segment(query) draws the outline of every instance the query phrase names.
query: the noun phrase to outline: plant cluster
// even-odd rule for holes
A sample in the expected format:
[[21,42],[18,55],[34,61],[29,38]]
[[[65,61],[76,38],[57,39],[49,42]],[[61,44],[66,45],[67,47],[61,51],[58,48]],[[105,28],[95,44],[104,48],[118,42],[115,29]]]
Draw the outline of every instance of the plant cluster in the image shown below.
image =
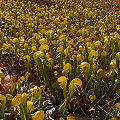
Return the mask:
[[[54,0],[54,5],[49,6],[43,5],[39,2],[35,3],[35,2],[16,0],[1,0],[0,3],[0,83],[1,81],[0,90],[0,106],[1,110],[0,114],[0,118],[13,120],[17,118],[23,120],[54,119],[64,120],[67,114],[67,120],[75,120],[75,117],[83,116],[87,118],[105,119],[109,119],[113,120],[120,119],[120,104],[119,102],[120,94],[120,26],[119,1],[117,2],[111,0],[107,1],[98,1],[70,0]],[[55,108],[52,113],[48,113],[49,106]],[[10,115],[5,114],[10,112]]]

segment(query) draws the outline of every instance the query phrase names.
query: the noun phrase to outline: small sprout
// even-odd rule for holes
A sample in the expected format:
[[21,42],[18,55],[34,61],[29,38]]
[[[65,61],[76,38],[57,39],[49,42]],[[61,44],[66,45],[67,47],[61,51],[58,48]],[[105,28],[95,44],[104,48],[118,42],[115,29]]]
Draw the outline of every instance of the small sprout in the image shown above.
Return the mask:
[[39,111],[38,111],[33,114],[32,119],[35,120],[44,120],[45,115],[43,110]]
[[75,120],[75,117],[74,116],[70,114],[70,115],[67,116],[67,120]]
[[89,98],[92,102],[95,101],[96,97],[96,95],[90,95]]

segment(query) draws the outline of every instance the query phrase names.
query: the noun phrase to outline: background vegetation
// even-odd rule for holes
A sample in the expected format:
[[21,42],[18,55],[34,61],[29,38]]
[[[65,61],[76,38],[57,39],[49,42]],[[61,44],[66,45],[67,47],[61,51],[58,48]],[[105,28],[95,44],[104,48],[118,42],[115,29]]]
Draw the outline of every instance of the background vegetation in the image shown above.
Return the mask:
[[9,0],[1,0],[0,3],[0,83],[0,118],[10,120],[18,119],[23,120],[37,120],[50,119],[61,120],[65,119],[70,120],[81,119],[81,116],[86,118],[102,120],[105,119],[109,119],[113,120],[120,119],[120,105],[119,101],[120,95],[120,8],[119,10],[120,2],[118,1],[101,1],[95,0],[91,1],[75,0],[33,1]]

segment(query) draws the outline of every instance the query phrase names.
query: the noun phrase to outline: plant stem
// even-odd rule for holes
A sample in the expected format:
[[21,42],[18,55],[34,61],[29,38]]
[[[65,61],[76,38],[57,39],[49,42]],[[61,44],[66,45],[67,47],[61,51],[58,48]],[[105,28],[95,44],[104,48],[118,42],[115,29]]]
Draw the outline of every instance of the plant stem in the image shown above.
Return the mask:
[[63,56],[64,55],[60,54],[60,59],[61,69],[61,73],[63,70]]
[[50,84],[50,78],[49,78],[47,73],[46,70],[46,64],[44,60],[42,65],[42,62],[40,58],[39,59],[38,57],[36,62],[41,71],[44,78],[44,82],[46,87],[49,88],[49,89],[51,93],[52,95],[53,93],[53,95],[57,100],[57,95],[56,94],[53,90]]

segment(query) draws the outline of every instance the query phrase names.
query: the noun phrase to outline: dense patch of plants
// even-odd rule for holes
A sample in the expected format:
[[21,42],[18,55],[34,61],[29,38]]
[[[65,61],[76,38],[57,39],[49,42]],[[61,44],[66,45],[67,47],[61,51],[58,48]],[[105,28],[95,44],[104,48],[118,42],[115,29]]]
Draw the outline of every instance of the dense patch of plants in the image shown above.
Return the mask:
[[70,120],[74,120],[82,116],[90,119],[94,118],[102,120],[107,119],[115,120],[120,119],[120,105],[119,101],[120,97],[120,19],[119,0],[118,2],[110,0],[108,1],[100,1],[58,0],[51,1],[52,5],[44,4],[38,1],[36,2],[16,0],[1,0],[0,3],[0,72],[0,118],[12,120],[16,119],[27,120],[39,120],[48,119],[63,120],[65,119]]

